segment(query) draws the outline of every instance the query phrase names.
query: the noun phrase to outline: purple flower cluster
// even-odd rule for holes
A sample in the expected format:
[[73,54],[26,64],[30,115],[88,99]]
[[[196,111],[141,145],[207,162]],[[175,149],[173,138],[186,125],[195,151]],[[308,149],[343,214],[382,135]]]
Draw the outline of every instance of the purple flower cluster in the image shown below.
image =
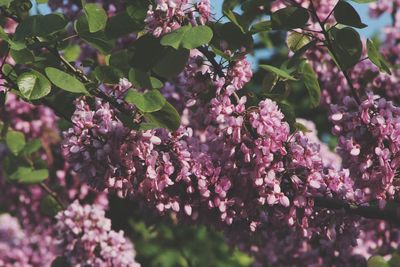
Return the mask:
[[340,156],[329,148],[327,144],[321,141],[318,136],[318,132],[316,128],[316,125],[311,121],[303,119],[297,119],[295,122],[300,123],[306,127],[307,131],[305,135],[309,141],[317,145],[320,152],[321,157],[323,164],[324,167],[332,169],[338,170],[341,168],[342,164],[342,160]]
[[[75,127],[67,131],[63,150],[67,160],[79,175],[97,188],[118,192],[120,196],[135,197],[146,201],[162,213],[172,211],[184,217],[202,221],[217,225],[221,223],[228,225],[246,221],[247,226],[255,232],[265,214],[262,210],[266,205],[273,210],[280,210],[277,216],[292,226],[307,228],[308,220],[313,211],[313,202],[308,199],[316,195],[338,196],[344,198],[353,196],[352,185],[347,172],[324,166],[320,154],[319,145],[309,141],[302,132],[290,136],[289,127],[276,103],[268,99],[259,103],[258,107],[246,108],[246,96],[237,101],[234,96],[251,77],[251,70],[239,66],[249,66],[244,58],[227,70],[228,75],[215,81],[215,97],[201,113],[193,111],[203,104],[199,101],[193,106],[186,106],[188,125],[173,133],[162,130],[138,132],[124,128],[112,108],[97,100],[95,110],[91,111],[89,105],[82,99],[77,102],[77,109],[73,117]],[[103,146],[97,145],[97,140],[101,140]],[[203,125],[195,121],[204,121]]]
[[82,206],[78,201],[75,201],[65,210],[56,215],[57,223],[55,227],[58,243],[58,250],[61,255],[66,257],[68,263],[74,266],[84,266],[88,265],[95,266],[137,267],[141,266],[135,262],[135,252],[132,243],[124,237],[123,231],[116,232],[111,229],[111,221],[105,217],[105,212],[101,207],[94,205],[86,205]]
[[[187,0],[156,0],[155,6],[150,6],[145,21],[148,29],[153,35],[157,37],[173,31],[181,27],[181,25],[188,21],[192,25],[204,24],[210,19],[211,13],[211,9],[209,0],[204,0],[196,1],[196,3],[192,3]],[[198,22],[196,19],[196,12],[198,16]]]
[[28,232],[22,229],[17,219],[7,214],[2,214],[0,217],[0,266],[9,267],[25,267],[46,266],[50,266],[50,264],[55,257],[55,250],[54,252],[55,241],[51,234],[51,230],[45,228],[45,224],[30,230]]
[[[0,115],[0,116],[4,121],[8,121],[12,124],[10,125],[14,130],[22,132],[30,139],[40,137],[45,138],[46,132],[52,132],[55,134],[52,136],[57,136],[57,124],[56,117],[53,111],[47,107],[41,106],[35,106],[24,101],[20,99],[14,94],[8,93],[7,98],[4,109]],[[51,138],[49,135],[47,139]]]
[[363,101],[360,107],[351,97],[346,97],[341,106],[337,105],[332,107],[330,119],[334,124],[333,133],[339,137],[338,147],[337,151],[343,158],[343,163],[344,167],[349,168],[351,175],[355,179],[356,187],[362,190],[362,198],[368,201],[372,199],[385,199],[397,197],[399,186],[397,181],[398,171],[400,164],[400,108],[393,105],[393,103],[377,96],[369,95],[367,99]]
[[[81,98],[76,101],[76,110],[72,118],[75,127],[70,129],[65,134],[65,139],[62,145],[64,156],[70,161],[75,162],[71,166],[73,171],[79,173],[80,178],[87,182],[95,188],[101,190],[109,188],[121,189],[123,184],[131,184],[128,180],[121,178],[126,175],[123,171],[130,171],[123,168],[123,156],[119,154],[119,149],[126,137],[128,132],[121,122],[116,120],[114,112],[106,103],[96,100],[96,111],[92,111],[87,103]],[[126,191],[119,193],[125,195]]]

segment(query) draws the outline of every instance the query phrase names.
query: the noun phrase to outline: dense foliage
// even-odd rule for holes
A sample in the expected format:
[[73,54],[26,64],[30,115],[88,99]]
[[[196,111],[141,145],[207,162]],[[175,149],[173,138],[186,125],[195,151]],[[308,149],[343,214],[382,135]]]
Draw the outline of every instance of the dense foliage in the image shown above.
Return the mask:
[[[223,1],[197,0],[132,0],[124,1],[0,0],[0,266],[383,266],[400,266],[400,26],[400,0],[274,0]],[[373,39],[362,38],[357,30],[368,27],[355,6],[361,4],[369,5],[370,17],[390,16],[390,23]],[[268,51],[268,57],[259,56],[260,51]]]

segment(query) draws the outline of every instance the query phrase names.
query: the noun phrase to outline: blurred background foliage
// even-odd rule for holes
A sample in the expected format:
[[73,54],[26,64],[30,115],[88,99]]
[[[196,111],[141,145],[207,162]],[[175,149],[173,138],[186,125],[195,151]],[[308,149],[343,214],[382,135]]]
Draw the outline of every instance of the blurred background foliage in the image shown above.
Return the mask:
[[[170,217],[160,218],[144,207],[139,207],[136,203],[116,198],[111,198],[108,217],[112,218],[113,222],[113,228],[116,230],[124,230],[126,234],[134,242],[137,255],[136,260],[144,266],[155,267],[194,267],[201,266],[236,267],[244,267],[251,266],[253,262],[252,258],[235,248],[230,247],[225,241],[222,234],[219,231],[207,228],[203,225],[183,224],[177,224],[176,218]],[[126,211],[130,211],[129,215]]]

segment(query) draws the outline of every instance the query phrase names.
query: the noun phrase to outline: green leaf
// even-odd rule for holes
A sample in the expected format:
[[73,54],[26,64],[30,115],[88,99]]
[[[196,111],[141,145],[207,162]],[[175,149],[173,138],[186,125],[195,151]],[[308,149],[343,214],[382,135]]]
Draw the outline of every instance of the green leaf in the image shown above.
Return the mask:
[[143,27],[142,23],[139,23],[132,18],[128,13],[124,11],[125,12],[120,12],[113,16],[109,19],[106,26],[105,31],[106,36],[113,39],[118,38],[131,33],[134,32],[139,31],[143,29]]
[[377,255],[378,256],[373,256],[369,258],[367,263],[367,267],[389,267],[389,265],[385,259],[381,256]]
[[191,28],[191,26],[187,25],[189,26],[184,26],[168,34],[164,35],[161,39],[160,44],[164,46],[170,46],[176,49],[180,48],[182,41],[186,32],[190,30]]
[[51,264],[51,267],[70,267],[70,263],[69,265],[68,260],[65,256],[58,256],[56,259],[55,258]]
[[334,39],[333,46],[334,51],[337,56],[338,63],[343,70],[346,70],[352,67],[358,63],[362,54],[362,48],[363,48],[360,36],[354,29],[349,27],[345,27],[336,31],[334,35]]
[[394,253],[393,253],[391,258],[388,263],[389,263],[389,266],[392,267],[399,267],[400,265],[400,255],[396,252]]
[[28,175],[32,172],[32,168],[28,167],[18,167],[18,168],[15,172],[10,175],[8,179],[11,181],[15,182],[17,181],[26,175]]
[[226,17],[234,24],[244,33],[246,32],[243,27],[240,23],[237,18],[238,14],[234,13],[232,10],[228,9],[229,10],[224,10],[223,12]]
[[81,49],[79,45],[75,44],[70,44],[72,45],[68,45],[63,51],[63,57],[69,62],[70,62],[77,60],[79,58],[81,51]]
[[309,15],[308,11],[304,8],[303,8],[291,6],[281,9],[278,10],[271,15],[272,28],[278,30],[288,30],[298,28],[302,28],[305,26],[309,19]]
[[304,83],[307,89],[310,99],[312,107],[318,107],[320,103],[321,91],[317,76],[310,64],[304,61],[303,61],[301,65],[300,66],[300,73],[302,74]]
[[24,134],[20,132],[16,131],[9,130],[6,135],[6,143],[11,152],[15,155],[17,155],[22,151],[25,146],[26,143]]
[[[183,71],[187,63],[189,56],[190,51],[186,49],[181,49],[177,50],[173,49],[169,49],[166,53],[158,62],[153,69],[154,72],[159,75],[166,78],[171,78],[176,76]],[[170,63],[173,62],[173,64]]]
[[375,45],[372,40],[368,39],[367,42],[367,46],[368,56],[372,63],[377,66],[380,71],[387,73],[391,75],[392,74],[390,68],[389,69],[389,64],[383,56],[379,51]]
[[144,21],[147,15],[148,8],[149,2],[147,1],[130,1],[129,4],[126,9],[128,15],[134,20],[134,24],[136,24],[140,30],[144,29],[145,23]]
[[83,40],[87,43],[89,44],[99,51],[104,54],[108,54],[114,47],[115,46],[115,42],[107,37],[104,31],[98,31],[94,33],[90,32],[89,27],[88,20],[87,22],[86,16],[81,16],[74,24],[74,28],[76,32],[81,38]]
[[221,43],[225,42],[229,44],[229,48],[233,50],[238,49],[245,47],[247,52],[251,52],[253,50],[254,42],[251,33],[243,33],[236,25],[230,22],[224,24],[216,23],[211,25],[213,32],[213,38],[211,44],[216,48],[222,50],[226,50],[221,48]]
[[60,205],[54,197],[50,195],[46,195],[40,202],[40,210],[43,214],[48,216],[50,217],[54,217],[58,212],[62,211],[62,207]]
[[44,37],[65,29],[67,22],[64,17],[60,14],[49,14],[47,15],[37,15],[31,16],[22,21],[17,27],[15,34],[15,40],[18,41],[23,40],[27,37],[34,37],[32,36]]
[[0,39],[6,41],[9,45],[11,50],[12,49],[17,51],[26,48],[25,42],[17,41],[12,40],[8,34],[4,31],[3,27],[0,26]]
[[112,66],[105,66],[101,65],[103,66],[97,66],[94,71],[94,76],[95,74],[96,79],[102,83],[114,84],[118,84],[120,80],[120,79],[124,77],[124,75],[121,71],[116,68]]
[[3,74],[13,79],[14,80],[18,79],[17,78],[17,74],[14,69],[14,67],[9,64],[5,63],[2,69]]
[[130,69],[129,74],[129,80],[136,88],[149,89],[158,89],[162,87],[163,83],[159,80],[153,77],[152,77],[147,73],[138,69]]
[[49,94],[51,90],[51,85],[48,79],[44,75],[34,70],[30,70],[32,71],[25,72],[20,75],[17,80],[17,84],[21,94],[29,100],[34,100],[42,98]]
[[88,94],[88,92],[83,84],[77,79],[73,76],[58,69],[50,67],[45,68],[45,72],[50,81],[59,88],[69,92],[76,93],[81,93]]
[[37,151],[42,147],[42,144],[40,139],[34,139],[28,142],[27,142],[23,150],[23,153],[28,156]]
[[10,39],[10,38],[6,32],[4,30],[2,26],[0,26],[0,39],[4,40],[8,42]]
[[125,77],[127,76],[130,68],[130,62],[133,55],[132,52],[126,49],[121,50],[117,51],[111,55],[110,56],[109,61],[109,65],[110,65],[124,72]]
[[30,50],[26,49],[17,50],[11,49],[10,52],[11,57],[12,57],[17,64],[25,64],[34,62],[35,59],[33,54]]
[[89,30],[92,33],[105,29],[107,21],[107,15],[105,11],[100,4],[90,3],[84,5],[84,12],[86,16],[88,22]]
[[201,26],[191,27],[189,24],[188,26],[184,26],[162,37],[160,44],[164,46],[170,46],[176,49],[178,49],[181,47],[188,49],[193,49],[205,44],[208,44],[211,40],[213,36],[212,30],[207,26]]
[[166,128],[172,131],[176,131],[179,128],[181,121],[179,114],[176,110],[170,103],[166,102],[162,109],[158,111],[151,113],[145,113],[144,116],[148,122],[154,125],[155,124],[162,128]]
[[260,69],[261,68],[267,71],[271,72],[284,79],[293,80],[297,80],[297,79],[290,75],[290,74],[283,70],[270,65],[260,65]]
[[334,16],[337,22],[341,24],[350,26],[358,28],[363,28],[367,27],[367,25],[363,23],[362,24],[361,18],[357,11],[356,11],[352,5],[344,1],[340,0],[337,4],[334,9]]
[[270,31],[272,28],[272,22],[270,21],[263,21],[258,23],[257,23],[253,25],[250,29],[250,32],[254,34],[255,33],[263,32],[266,31]]
[[140,132],[141,131],[144,131],[160,128],[160,125],[159,125],[155,123],[141,123],[139,127]]
[[296,52],[306,45],[310,42],[310,38],[307,36],[300,33],[295,32],[291,32],[293,33],[288,34],[287,39],[287,44],[290,50],[294,52]]
[[[0,92],[0,106],[3,107],[4,107],[6,99],[6,93],[7,92],[4,91]],[[0,138],[3,130],[3,123],[0,123]]]
[[7,8],[8,8],[11,2],[15,0],[0,0],[0,6],[3,7],[3,6]]
[[145,112],[149,112],[149,113],[161,110],[165,104],[166,100],[162,94],[157,90],[152,90],[147,92],[143,94],[132,90],[129,90],[125,98],[125,101],[129,103],[134,104],[140,111]]
[[309,133],[313,131],[311,131],[304,125],[302,123],[296,122],[295,124],[294,122],[294,127],[299,131],[300,131],[304,133]]
[[294,65],[298,63],[298,62],[307,50],[316,45],[317,41],[315,40],[313,40],[307,44],[303,46],[293,54],[293,55],[289,60],[287,66],[289,68],[293,67]]
[[148,71],[165,55],[165,51],[167,48],[160,45],[160,41],[151,35],[148,34],[135,41],[132,48],[134,52],[131,61],[130,59],[130,64],[132,67],[147,71]]
[[289,124],[292,131],[296,130],[295,126],[296,120],[296,115],[293,107],[290,105],[286,103],[282,102],[278,102],[278,106],[279,106],[284,116],[285,121]]
[[208,26],[202,25],[204,26],[197,26],[192,28],[187,31],[182,40],[182,47],[188,49],[194,49],[202,45],[207,44],[212,40],[213,34],[212,30]]
[[46,169],[41,169],[37,170],[32,170],[29,172],[24,173],[24,175],[19,178],[18,181],[23,184],[36,184],[41,182],[47,179],[49,175],[48,170]]

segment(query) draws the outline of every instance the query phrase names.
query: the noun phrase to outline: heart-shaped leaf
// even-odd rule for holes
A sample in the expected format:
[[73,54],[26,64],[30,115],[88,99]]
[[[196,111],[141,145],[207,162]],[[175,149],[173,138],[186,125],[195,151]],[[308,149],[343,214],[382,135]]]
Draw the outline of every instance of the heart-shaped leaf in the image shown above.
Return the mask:
[[17,84],[20,91],[23,96],[29,100],[34,100],[42,98],[49,94],[51,90],[51,85],[48,79],[44,75],[34,70],[30,70],[32,71],[25,72],[20,75],[17,80]]
[[335,18],[338,23],[358,28],[363,28],[367,27],[367,25],[363,23],[360,16],[353,6],[345,1],[340,0],[337,4],[334,9],[334,16]]

